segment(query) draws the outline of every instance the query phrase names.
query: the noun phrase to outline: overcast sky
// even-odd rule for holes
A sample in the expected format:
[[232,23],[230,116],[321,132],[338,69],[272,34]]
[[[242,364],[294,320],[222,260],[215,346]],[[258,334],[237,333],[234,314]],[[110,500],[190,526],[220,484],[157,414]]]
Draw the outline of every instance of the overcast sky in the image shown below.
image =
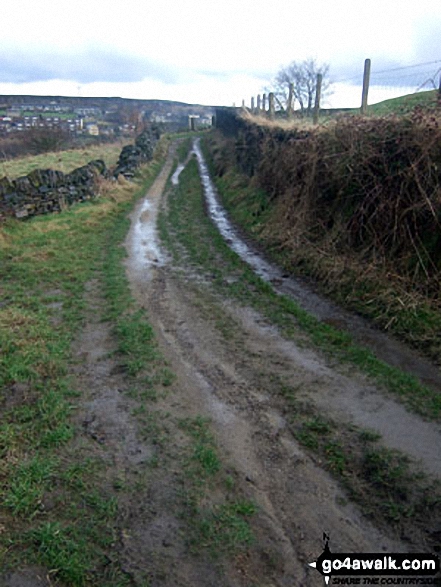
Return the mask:
[[[310,57],[330,64],[330,75],[336,82],[333,95],[327,100],[331,106],[358,106],[364,59],[372,58],[373,83],[369,103],[400,93],[412,92],[429,79],[438,83],[441,70],[441,0],[219,0],[215,2],[206,0],[7,0],[1,7],[0,94],[24,94],[90,96],[119,96],[129,98],[157,98],[212,105],[232,105],[259,93],[268,85],[281,66]],[[414,68],[391,70],[415,64]]]

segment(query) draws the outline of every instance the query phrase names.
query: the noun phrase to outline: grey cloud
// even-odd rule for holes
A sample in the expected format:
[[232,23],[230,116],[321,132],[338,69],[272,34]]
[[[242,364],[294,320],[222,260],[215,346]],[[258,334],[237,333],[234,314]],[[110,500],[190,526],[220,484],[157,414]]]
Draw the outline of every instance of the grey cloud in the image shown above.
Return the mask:
[[[344,82],[355,85],[359,85],[363,82],[364,64],[364,59],[359,59],[357,62],[353,61],[335,66],[331,66],[331,76],[332,82]],[[386,58],[373,58],[371,61],[371,80],[375,76],[384,74],[377,72],[389,71],[400,67],[399,63]]]
[[441,53],[439,41],[441,34],[441,19],[439,16],[438,19],[421,19],[416,23],[415,28],[414,48],[416,56],[417,62],[428,62],[436,60],[441,60]]
[[[412,45],[412,56],[401,59],[390,59],[384,56],[372,54],[371,84],[387,87],[404,87],[417,89],[425,84],[425,89],[430,89],[431,85],[439,83],[441,72],[441,52],[439,44],[439,40],[441,33],[441,17],[431,18],[423,17],[415,20],[413,24],[413,38],[409,39]],[[331,77],[336,81],[346,81],[357,86],[362,83],[364,59],[359,56],[352,56],[348,55],[347,59],[341,60],[339,64],[331,64]]]
[[103,82],[136,82],[148,77],[168,83],[175,83],[178,78],[178,71],[173,69],[145,59],[128,55],[107,49],[98,48],[69,53],[52,52],[40,50],[35,51],[31,49],[27,52],[16,49],[4,51],[0,51],[0,82],[20,83],[42,81],[57,79],[71,80],[80,83]]
[[[419,56],[411,60],[403,61],[392,60],[382,57],[374,57],[371,61],[371,69],[370,84],[385,87],[400,87],[417,89],[422,86],[435,76],[439,75],[439,71],[441,71],[441,63],[435,63],[436,59],[425,58],[421,53]],[[331,77],[333,82],[345,82],[354,85],[361,85],[363,78],[364,60],[360,60],[358,64],[342,64],[338,67],[332,68]]]

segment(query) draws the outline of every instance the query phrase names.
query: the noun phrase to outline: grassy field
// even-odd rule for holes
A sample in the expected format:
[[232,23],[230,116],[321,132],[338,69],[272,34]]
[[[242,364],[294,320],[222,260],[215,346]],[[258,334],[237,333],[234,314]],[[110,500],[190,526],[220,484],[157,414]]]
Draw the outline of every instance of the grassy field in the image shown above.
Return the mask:
[[368,106],[368,115],[383,116],[393,114],[401,115],[409,112],[417,106],[424,108],[432,107],[436,105],[438,92],[437,90],[431,90],[407,95],[392,99],[387,100],[374,104]]
[[[430,90],[407,95],[387,100],[374,104],[368,106],[367,116],[374,116],[403,115],[410,113],[415,107],[419,106],[423,109],[431,108],[437,105],[438,99],[438,90]],[[314,127],[312,118],[295,118],[288,120],[281,112],[274,120],[270,120],[267,116],[251,114],[245,111],[243,115],[246,119],[250,120],[259,125],[269,127],[279,127],[287,130],[292,129],[307,130],[312,127]],[[326,111],[326,115],[321,115],[319,119],[319,125],[322,127],[329,127],[335,120],[336,116],[345,116],[337,108],[334,113],[332,109]],[[347,115],[360,115],[360,108],[356,108],[345,111]]]
[[50,169],[57,170],[67,173],[81,166],[86,165],[89,161],[97,159],[103,159],[108,167],[116,163],[124,143],[119,141],[114,143],[101,145],[89,146],[86,148],[69,150],[19,158],[0,162],[0,177],[6,176],[12,179],[25,175],[36,169]]

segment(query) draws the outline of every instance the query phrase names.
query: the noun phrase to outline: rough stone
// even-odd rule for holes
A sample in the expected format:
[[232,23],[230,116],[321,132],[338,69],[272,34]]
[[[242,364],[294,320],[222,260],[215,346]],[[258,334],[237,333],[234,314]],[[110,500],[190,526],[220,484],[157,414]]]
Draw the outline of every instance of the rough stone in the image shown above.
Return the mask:
[[0,178],[0,220],[13,216],[17,218],[26,218],[36,215],[59,211],[67,205],[91,199],[96,197],[97,180],[101,177],[108,178],[113,177],[117,178],[120,174],[129,179],[133,178],[137,167],[142,163],[151,159],[153,155],[154,146],[159,136],[158,131],[148,130],[140,134],[135,141],[135,145],[127,145],[122,149],[117,166],[113,174],[109,172],[103,160],[95,160],[66,174],[59,171],[48,169],[36,169],[26,176],[20,177],[12,181],[6,177]]

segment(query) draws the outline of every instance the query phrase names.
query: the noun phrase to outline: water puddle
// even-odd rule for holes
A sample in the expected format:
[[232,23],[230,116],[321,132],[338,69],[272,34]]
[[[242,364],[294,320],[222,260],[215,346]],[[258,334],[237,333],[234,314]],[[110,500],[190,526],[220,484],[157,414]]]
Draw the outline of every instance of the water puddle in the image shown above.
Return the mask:
[[166,259],[159,245],[159,239],[157,233],[156,222],[160,200],[169,172],[170,174],[173,159],[172,157],[164,167],[151,187],[147,195],[138,204],[135,208],[131,216],[131,227],[126,240],[126,246],[129,253],[129,257],[127,263],[135,273],[140,273],[145,278],[151,278],[151,268],[165,265]]
[[142,204],[138,213],[138,217],[133,229],[132,236],[132,248],[136,262],[142,267],[147,267],[153,264],[162,265],[163,261],[160,249],[158,245],[155,222],[156,211],[151,201],[145,199]]
[[171,181],[172,185],[177,186],[179,182],[179,177],[181,173],[184,169],[186,164],[180,163],[177,168],[173,174],[171,178]]
[[[348,331],[356,342],[370,349],[378,358],[391,365],[416,376],[426,385],[441,391],[441,373],[438,368],[399,341],[376,329],[364,319],[338,306],[315,292],[301,280],[286,276],[279,268],[268,262],[242,239],[228,218],[226,211],[220,203],[216,189],[212,181],[200,147],[200,139],[194,139],[193,150],[197,158],[199,171],[210,216],[229,245],[261,278],[272,284],[275,291],[289,296],[296,300],[301,307],[319,319],[330,323],[337,328]],[[183,170],[178,168],[174,174],[176,185],[179,180],[179,173]]]

